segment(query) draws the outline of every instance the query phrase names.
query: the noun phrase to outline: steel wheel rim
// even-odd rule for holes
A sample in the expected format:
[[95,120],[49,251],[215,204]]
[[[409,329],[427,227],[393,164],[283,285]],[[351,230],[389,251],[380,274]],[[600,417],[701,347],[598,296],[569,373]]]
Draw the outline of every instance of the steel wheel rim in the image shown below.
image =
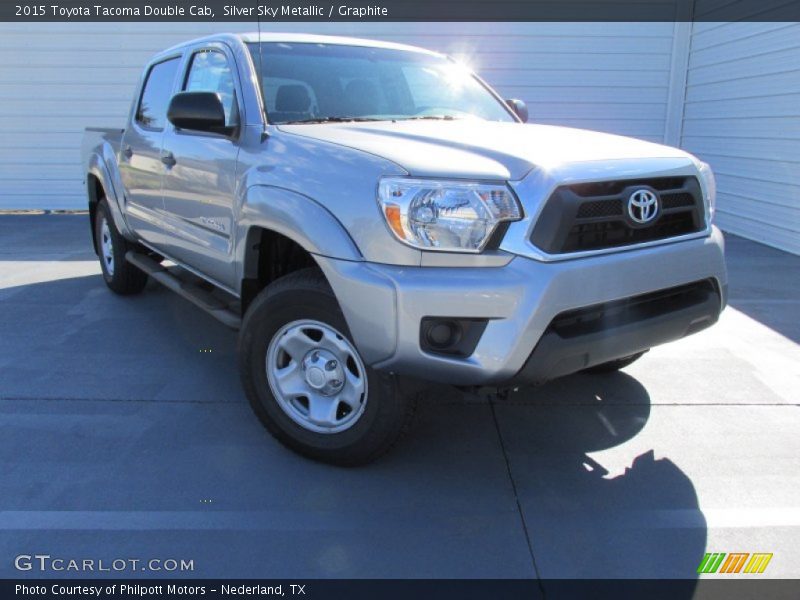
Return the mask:
[[355,425],[363,414],[366,406],[368,389],[366,369],[356,349],[347,338],[331,326],[316,320],[297,320],[284,325],[272,338],[268,346],[266,360],[266,374],[271,391],[281,409],[296,423],[305,429],[317,433],[332,434],[344,431]]
[[103,217],[101,224],[101,256],[107,273],[112,277],[114,273],[114,264],[113,243],[107,218]]

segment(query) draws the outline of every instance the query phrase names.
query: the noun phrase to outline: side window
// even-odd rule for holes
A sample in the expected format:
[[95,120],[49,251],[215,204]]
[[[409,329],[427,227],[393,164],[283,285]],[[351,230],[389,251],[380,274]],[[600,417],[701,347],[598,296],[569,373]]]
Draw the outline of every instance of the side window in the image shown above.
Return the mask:
[[171,96],[179,62],[177,57],[152,66],[147,76],[136,114],[136,121],[142,126],[153,129],[163,129],[165,125],[167,109]]
[[235,126],[238,121],[238,108],[233,75],[226,57],[222,52],[210,50],[198,52],[193,56],[183,91],[204,91],[217,92],[222,100],[227,126]]

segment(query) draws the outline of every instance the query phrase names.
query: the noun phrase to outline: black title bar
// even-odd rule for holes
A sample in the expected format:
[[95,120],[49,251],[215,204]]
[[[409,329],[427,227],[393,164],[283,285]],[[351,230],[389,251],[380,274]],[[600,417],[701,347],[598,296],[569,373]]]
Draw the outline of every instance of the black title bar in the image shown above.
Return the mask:
[[294,600],[426,600],[524,600],[574,598],[597,598],[664,600],[677,600],[694,598],[736,600],[740,598],[757,598],[765,600],[776,598],[797,599],[800,588],[798,580],[740,579],[667,580],[644,579],[514,580],[379,580],[253,580],[123,579],[0,580],[0,596],[4,599],[82,600],[89,599],[164,600],[172,598],[214,600],[237,598],[290,598]]
[[84,0],[39,0],[27,1],[3,0],[0,4],[0,21],[12,22],[119,21],[260,21],[266,24],[270,22],[338,21],[640,21],[800,21],[800,0],[374,0],[370,1],[260,0]]

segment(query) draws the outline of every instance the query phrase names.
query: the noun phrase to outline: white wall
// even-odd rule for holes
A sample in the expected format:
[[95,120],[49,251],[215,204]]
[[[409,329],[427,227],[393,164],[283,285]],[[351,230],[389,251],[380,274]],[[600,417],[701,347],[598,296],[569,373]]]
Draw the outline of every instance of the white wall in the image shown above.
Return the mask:
[[[728,230],[800,254],[800,28],[798,23],[273,23],[269,29],[361,36],[420,45],[463,57],[505,97],[519,97],[528,103],[533,121],[602,130],[682,146],[710,163],[719,176],[719,224]],[[85,204],[79,153],[81,133],[85,126],[122,126],[142,64],[155,52],[177,42],[215,32],[254,30],[254,22],[242,23],[1,23],[0,33],[0,208],[82,208]],[[695,11],[703,11],[712,0],[697,0]]]
[[[1,23],[0,34],[0,208],[82,208],[85,204],[79,153],[82,130],[87,126],[123,127],[133,90],[143,64],[154,53],[177,42],[220,31],[252,31],[256,24],[165,23]],[[270,30],[295,31],[349,35],[411,43],[461,56],[469,60],[483,77],[506,97],[519,97],[528,103],[533,121],[603,130],[662,142],[664,136],[674,25],[670,23],[279,23],[270,25]]]
[[682,146],[712,164],[718,181],[718,224],[726,230],[796,253],[800,253],[800,23],[696,23],[693,27],[687,77],[682,136]]

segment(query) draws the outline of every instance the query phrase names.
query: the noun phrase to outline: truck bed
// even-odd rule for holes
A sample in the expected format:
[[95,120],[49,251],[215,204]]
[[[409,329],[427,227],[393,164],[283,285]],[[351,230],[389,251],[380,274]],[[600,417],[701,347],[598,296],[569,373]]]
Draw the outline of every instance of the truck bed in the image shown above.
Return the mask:
[[111,128],[89,127],[85,129],[81,146],[81,156],[82,164],[87,164],[90,154],[95,152],[107,159],[113,156],[115,161],[118,156],[121,143],[125,130],[120,128]]

